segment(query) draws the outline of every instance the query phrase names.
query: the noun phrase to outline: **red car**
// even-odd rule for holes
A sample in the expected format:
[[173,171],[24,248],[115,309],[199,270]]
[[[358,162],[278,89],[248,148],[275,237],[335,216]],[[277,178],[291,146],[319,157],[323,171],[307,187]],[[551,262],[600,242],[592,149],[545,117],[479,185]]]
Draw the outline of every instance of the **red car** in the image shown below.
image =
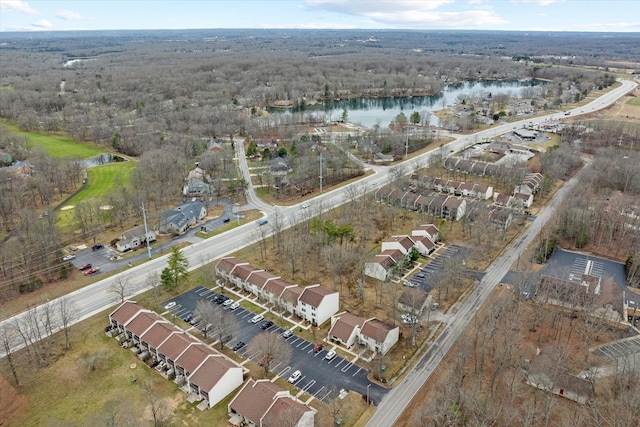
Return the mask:
[[317,353],[323,349],[323,344],[316,344],[313,349],[314,353]]
[[85,275],[91,275],[99,271],[99,267],[94,267],[89,269],[84,272]]
[[92,265],[90,264],[86,264],[82,265],[79,269],[82,271],[86,270],[91,269]]

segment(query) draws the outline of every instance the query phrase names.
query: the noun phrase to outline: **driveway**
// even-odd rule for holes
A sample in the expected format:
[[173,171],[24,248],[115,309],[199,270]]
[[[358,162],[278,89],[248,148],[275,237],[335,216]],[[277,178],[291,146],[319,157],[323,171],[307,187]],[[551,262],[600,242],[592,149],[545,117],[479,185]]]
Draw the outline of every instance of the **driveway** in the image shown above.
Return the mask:
[[[287,341],[291,347],[292,355],[289,364],[275,363],[270,370],[277,375],[286,379],[292,373],[297,370],[301,371],[302,377],[294,384],[300,389],[317,398],[326,402],[334,397],[333,391],[343,389],[352,390],[366,396],[368,387],[370,399],[375,403],[380,402],[382,398],[389,390],[367,379],[367,370],[339,356],[327,362],[324,358],[331,346],[325,348],[317,353],[312,352],[315,344],[294,334]],[[225,346],[232,348],[239,340],[247,344],[255,337],[264,332],[273,334],[274,339],[285,331],[276,324],[265,331],[261,329],[262,321],[256,324],[250,323],[250,319],[257,314],[264,313],[254,313],[241,307],[230,312],[237,318],[239,330]],[[203,286],[200,286],[164,302],[163,306],[170,302],[177,303],[169,311],[176,316],[176,320],[183,317],[194,310],[198,300],[203,299],[212,300],[220,289],[215,292]],[[255,363],[260,355],[251,353],[246,345],[237,352]],[[229,310],[220,305],[214,303],[217,310]],[[228,291],[225,295],[236,298]],[[196,324],[194,328],[200,326]]]

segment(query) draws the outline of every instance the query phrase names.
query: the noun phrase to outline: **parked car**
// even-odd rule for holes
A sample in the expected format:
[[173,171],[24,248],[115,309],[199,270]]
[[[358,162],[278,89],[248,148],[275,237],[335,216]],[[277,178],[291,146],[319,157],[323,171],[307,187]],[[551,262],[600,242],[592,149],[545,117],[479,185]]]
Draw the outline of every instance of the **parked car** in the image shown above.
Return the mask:
[[316,344],[313,349],[314,353],[317,353],[323,349],[323,344]]
[[65,256],[61,259],[64,261],[70,261],[76,258],[76,256],[72,254],[70,254]]
[[183,321],[187,322],[188,323],[192,320],[193,316],[192,313],[189,313],[183,317]]
[[233,302],[229,307],[230,310],[235,310],[240,307],[240,303],[238,302]]
[[188,322],[192,325],[195,325],[201,321],[201,318],[197,316],[195,316]]
[[232,305],[235,301],[233,299],[229,298],[227,300],[223,302],[223,306],[226,307],[228,307]]
[[258,220],[258,225],[263,226],[261,225],[266,225],[268,222],[268,220],[264,219],[259,221]]
[[266,321],[261,325],[261,329],[266,330],[273,326],[275,324],[271,321]]
[[256,324],[263,320],[265,318],[261,315],[255,315],[250,321],[251,323]]
[[288,382],[293,384],[294,383],[298,381],[301,377],[302,376],[301,371],[297,370],[288,378]]
[[336,352],[334,351],[330,351],[325,355],[324,359],[329,361],[336,357]]
[[176,306],[176,302],[174,301],[172,301],[168,303],[163,307],[167,310],[168,310]]
[[93,267],[89,269],[84,271],[84,275],[91,275],[99,271],[99,267]]
[[219,295],[215,298],[215,302],[218,304],[223,304],[230,299],[227,297],[223,295]]
[[241,349],[241,348],[245,346],[245,343],[241,341],[240,341],[236,343],[233,348],[233,351],[237,351]]
[[97,250],[104,248],[104,245],[102,244],[96,244],[92,246],[92,250],[94,251]]
[[223,223],[228,223],[230,222],[230,218],[225,218],[223,221]]
[[417,324],[418,322],[418,318],[415,316],[414,316],[407,314],[403,314],[401,315],[402,323],[405,324]]
[[291,330],[287,330],[283,332],[281,336],[285,339],[287,339],[293,335],[293,331]]
[[91,269],[92,265],[89,263],[87,264],[85,264],[78,268],[82,271],[86,270]]

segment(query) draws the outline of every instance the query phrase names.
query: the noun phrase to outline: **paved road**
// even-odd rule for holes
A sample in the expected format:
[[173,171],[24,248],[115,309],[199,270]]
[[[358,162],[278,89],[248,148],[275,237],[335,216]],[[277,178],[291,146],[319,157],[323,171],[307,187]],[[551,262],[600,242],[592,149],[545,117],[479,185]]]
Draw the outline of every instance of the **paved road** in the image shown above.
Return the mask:
[[[129,281],[130,298],[151,288],[148,278],[159,274],[166,265],[166,255],[73,292],[64,297],[73,308],[76,315],[74,323],[81,321],[116,305],[119,300],[110,290],[119,279],[126,277]],[[362,194],[373,191],[389,179],[391,175],[389,168],[375,170],[373,174],[353,183],[322,194],[314,198],[309,209],[302,209],[300,204],[288,207],[279,207],[268,205],[257,198],[250,185],[247,191],[248,200],[263,210],[267,218],[271,219],[277,216],[283,223],[283,229],[319,213],[333,208],[349,201],[348,192]],[[191,271],[213,260],[236,251],[253,243],[257,238],[257,223],[248,223],[220,235],[184,248],[183,253],[189,261]],[[576,111],[589,112],[604,108],[637,86],[634,82],[623,80],[621,86],[604,95],[588,105],[581,107]],[[446,145],[447,150],[459,151],[483,137],[489,137],[513,129],[516,124],[500,126],[468,136],[464,136]],[[235,144],[243,175],[248,172],[242,144]],[[26,313],[21,313],[0,323],[1,325],[26,322]],[[434,153],[428,152],[402,164],[410,165],[417,161],[425,164]],[[563,117],[563,113],[556,113],[549,116],[526,120],[526,122],[540,122],[550,117],[557,118]],[[51,321],[53,332],[59,330],[61,326],[60,319],[54,317]],[[16,337],[11,346],[15,350],[24,347],[24,343]],[[55,313],[59,299],[44,303]],[[5,355],[4,348],[0,352],[0,358]],[[37,310],[43,310],[41,305]]]

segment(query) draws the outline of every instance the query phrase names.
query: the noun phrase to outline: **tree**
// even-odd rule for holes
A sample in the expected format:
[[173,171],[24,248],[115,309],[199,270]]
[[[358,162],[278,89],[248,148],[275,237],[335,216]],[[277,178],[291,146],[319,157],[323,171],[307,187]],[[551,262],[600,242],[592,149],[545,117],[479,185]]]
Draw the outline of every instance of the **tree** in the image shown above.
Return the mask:
[[119,275],[114,279],[113,284],[109,287],[109,292],[115,294],[117,299],[122,303],[125,299],[129,292],[129,277],[124,275]]
[[246,152],[246,156],[251,158],[257,156],[258,152],[256,143],[253,141],[251,141],[248,146]]
[[231,312],[220,309],[215,309],[213,315],[213,321],[211,322],[211,326],[207,331],[211,336],[216,338],[219,342],[221,351],[223,349],[224,345],[232,339],[234,335],[240,331],[237,318]]
[[59,298],[58,303],[58,314],[64,335],[65,339],[65,348],[68,349],[70,348],[69,328],[71,324],[76,317],[77,313],[74,308],[73,304],[66,295],[65,297]]
[[161,281],[164,287],[168,290],[173,290],[177,288],[181,280],[185,279],[188,275],[187,269],[189,265],[189,262],[180,249],[174,246],[172,248],[167,261],[167,267],[161,271]]
[[265,331],[253,338],[249,343],[248,347],[250,352],[259,355],[257,360],[263,369],[264,375],[265,377],[268,373],[271,366],[275,363],[286,366],[290,362],[292,351],[288,342],[278,336]]
[[142,385],[142,389],[149,405],[149,409],[152,416],[154,427],[170,426],[172,414],[171,408],[164,399],[158,397],[152,383],[148,382]]
[[16,366],[14,361],[12,349],[14,348],[15,341],[18,337],[18,332],[15,327],[7,322],[3,323],[5,324],[0,325],[0,345],[4,352],[9,366],[15,381],[17,387],[21,386],[18,376]]
[[200,318],[200,324],[205,325],[201,329],[204,335],[205,340],[211,328],[215,327],[216,317],[217,317],[216,312],[218,311],[212,302],[205,299],[201,299],[196,302],[196,306],[193,313],[194,317]]
[[415,111],[410,115],[410,122],[415,125],[419,124],[421,120],[421,116],[419,112]]
[[347,122],[348,118],[348,112],[346,106],[343,110],[341,117],[342,122]]

